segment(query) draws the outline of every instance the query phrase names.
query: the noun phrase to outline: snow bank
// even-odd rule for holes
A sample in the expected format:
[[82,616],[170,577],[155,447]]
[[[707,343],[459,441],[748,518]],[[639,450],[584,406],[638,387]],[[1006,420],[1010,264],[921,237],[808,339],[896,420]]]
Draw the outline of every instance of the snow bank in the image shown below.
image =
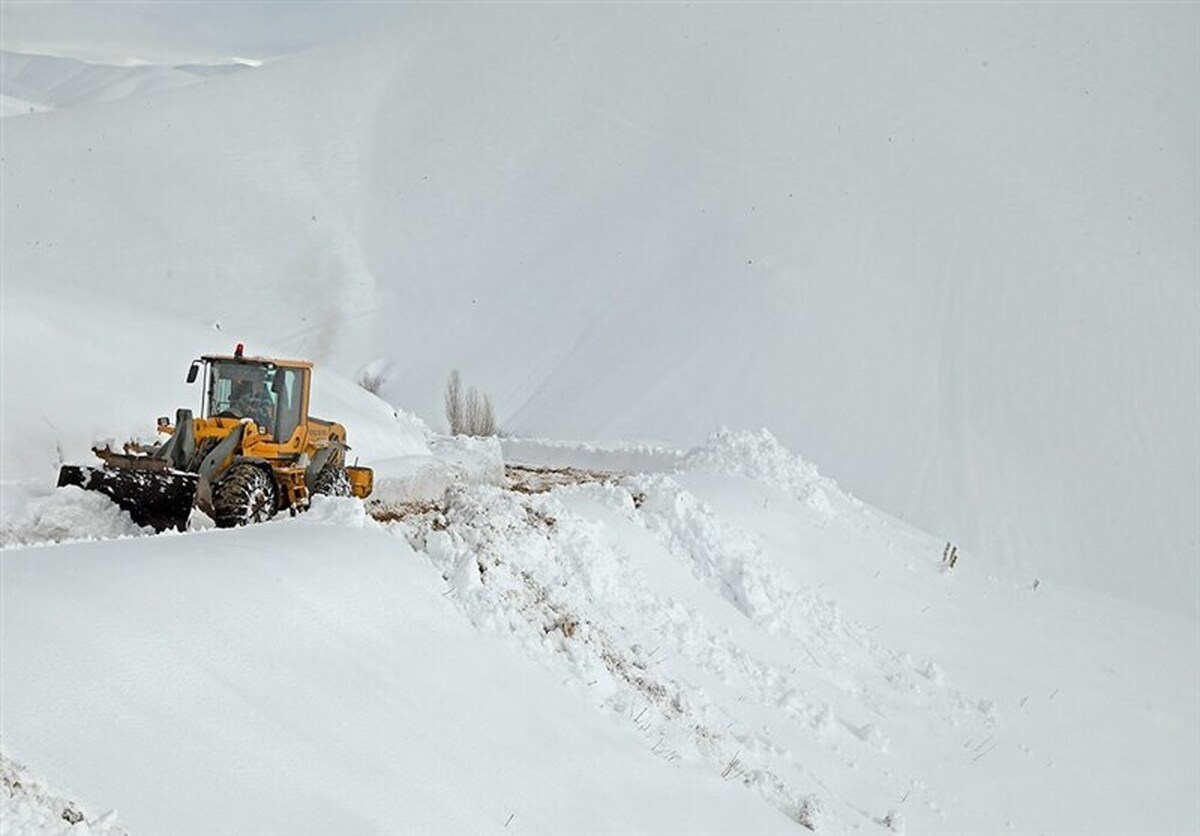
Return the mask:
[[[399,526],[410,543],[428,556],[448,585],[449,596],[480,630],[501,636],[587,696],[598,708],[636,726],[652,749],[670,761],[702,765],[717,777],[742,785],[796,822],[818,822],[835,832],[874,822],[839,797],[847,762],[813,753],[863,745],[882,759],[855,750],[850,767],[870,759],[875,780],[888,784],[885,754],[892,748],[891,734],[873,720],[878,693],[847,701],[837,691],[880,667],[894,667],[894,652],[872,641],[864,627],[844,622],[835,604],[782,569],[746,533],[719,519],[711,508],[667,476],[639,474],[616,484],[585,484],[527,496],[487,486],[463,485],[448,492],[444,504],[407,516]],[[972,709],[955,709],[959,691],[947,687],[934,702],[960,726],[984,728],[986,719]],[[925,682],[914,666],[891,673],[898,683]]]
[[843,494],[833,480],[821,476],[815,466],[782,446],[771,432],[764,428],[758,431],[735,431],[722,427],[713,433],[704,444],[688,452],[683,461],[683,468],[700,472],[734,474],[782,489],[799,501],[806,502],[830,516],[833,512],[826,490],[838,496]]
[[15,483],[5,483],[0,490],[5,494],[0,522],[0,548],[26,545],[96,539],[100,540],[149,535],[154,529],[139,526],[111,500],[102,494],[71,486],[49,492],[40,484],[35,488]]
[[648,751],[633,724],[596,713],[578,693],[562,689],[560,678],[467,625],[447,596],[447,584],[401,540],[344,518],[344,502],[319,503],[317,514],[244,529],[0,552],[0,642],[4,660],[0,730],[8,749],[73,791],[120,809],[130,833],[430,833],[793,832],[795,824],[734,787]]
[[[770,746],[750,728],[731,729],[730,717],[687,677],[662,663],[674,655],[717,672],[737,666],[738,652],[709,625],[699,611],[656,588],[657,573],[647,573],[645,557],[613,544],[608,527],[552,495],[525,496],[486,486],[465,486],[448,492],[445,506],[406,520],[401,527],[409,541],[431,559],[449,586],[448,594],[479,629],[500,635],[581,692],[600,709],[638,730],[652,752],[672,763],[704,765],[715,779],[740,750],[739,780],[795,822],[801,797],[759,757]],[[633,510],[633,499],[627,490],[591,486],[582,494],[624,512]]]
[[744,533],[732,528],[717,517],[709,507],[668,477],[631,477],[625,484],[634,494],[641,520],[671,554],[684,560],[697,578],[713,587],[748,618],[766,624],[787,607],[793,594],[759,549]]
[[439,500],[451,487],[465,483],[500,484],[505,476],[500,444],[493,438],[458,437],[431,437],[429,454],[381,460],[375,463],[375,488],[369,503],[378,514],[406,503]]
[[[1158,616],[1153,630],[1126,632],[1146,613],[1125,613],[1088,599],[1045,592],[982,572],[972,552],[950,573],[940,563],[942,543],[842,495],[765,433],[720,433],[678,474],[634,474],[527,494],[463,482],[440,501],[412,507],[396,525],[411,545],[426,555],[447,586],[446,594],[481,631],[498,636],[612,716],[634,725],[651,750],[673,763],[691,764],[743,786],[791,819],[832,833],[875,828],[927,833],[977,832],[1007,820],[1016,831],[1062,832],[1115,826],[1139,832],[1188,828],[1183,773],[1166,784],[1118,761],[1095,764],[1123,736],[1106,718],[1143,711],[1137,695],[1140,678],[1192,676],[1187,622]],[[1184,773],[1197,732],[1184,719],[1195,697],[1186,690],[1160,693],[1154,731],[1142,730],[1141,746]],[[1097,781],[1138,795],[1137,812],[1123,802],[1062,806],[1059,779],[1081,787]],[[1063,711],[1056,703],[1065,681],[1086,694],[1092,709]],[[1092,634],[1105,622],[1104,632],[1126,635],[1120,648]],[[1119,688],[1100,673],[1107,669],[1124,671]],[[811,503],[814,491],[830,493],[830,507]],[[1097,738],[1096,723],[1112,730]],[[1155,808],[1156,824],[1142,817]]]

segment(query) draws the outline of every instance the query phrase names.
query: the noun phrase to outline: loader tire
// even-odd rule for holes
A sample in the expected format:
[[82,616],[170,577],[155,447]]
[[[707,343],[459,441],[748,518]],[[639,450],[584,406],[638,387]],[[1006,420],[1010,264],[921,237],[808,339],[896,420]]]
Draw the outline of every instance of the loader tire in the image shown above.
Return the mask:
[[343,466],[331,462],[322,468],[313,481],[312,493],[338,497],[352,497],[352,489],[348,474]]
[[279,505],[278,488],[273,477],[262,468],[252,464],[234,464],[213,488],[213,509],[216,526],[222,528],[229,528],[268,520],[277,512]]

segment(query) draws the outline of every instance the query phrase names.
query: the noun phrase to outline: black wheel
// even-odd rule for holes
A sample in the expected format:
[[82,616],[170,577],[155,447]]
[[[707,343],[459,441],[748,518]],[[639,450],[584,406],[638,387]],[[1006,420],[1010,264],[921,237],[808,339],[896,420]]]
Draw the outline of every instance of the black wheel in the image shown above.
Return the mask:
[[344,467],[331,461],[321,469],[313,481],[312,493],[340,497],[347,497],[352,496],[351,484],[347,473]]
[[264,468],[248,463],[234,464],[213,488],[213,508],[216,525],[224,529],[269,520],[279,508],[278,489],[274,479]]

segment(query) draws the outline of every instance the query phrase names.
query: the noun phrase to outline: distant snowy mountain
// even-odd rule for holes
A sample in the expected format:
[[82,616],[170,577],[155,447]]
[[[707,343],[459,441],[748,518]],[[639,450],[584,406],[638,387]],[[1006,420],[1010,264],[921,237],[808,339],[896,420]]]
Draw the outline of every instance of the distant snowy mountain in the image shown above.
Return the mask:
[[249,65],[241,62],[207,65],[154,66],[150,65],[121,66],[81,61],[63,57],[20,53],[0,49],[0,96],[3,102],[3,115],[8,116],[107,101],[194,84],[210,76],[221,75],[246,69]]

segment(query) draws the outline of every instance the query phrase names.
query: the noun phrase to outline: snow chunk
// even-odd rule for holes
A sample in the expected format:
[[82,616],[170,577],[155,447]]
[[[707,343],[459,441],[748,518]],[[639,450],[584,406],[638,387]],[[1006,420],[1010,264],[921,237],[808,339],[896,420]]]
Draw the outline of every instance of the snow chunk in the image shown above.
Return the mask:
[[[692,450],[686,456],[684,462],[685,469],[703,472],[733,474],[778,487],[802,502],[812,500],[819,485],[827,482],[820,475],[815,465],[790,452],[765,428],[758,431],[734,431],[722,426],[711,435],[703,445]],[[827,498],[822,494],[812,503],[815,508],[833,513]]]
[[375,488],[370,500],[373,507],[386,508],[408,502],[438,500],[452,486],[467,484],[502,484],[504,480],[504,464],[499,441],[494,438],[476,438],[460,436],[433,438],[429,444],[430,454],[409,456],[374,462],[375,476]]
[[115,503],[103,494],[69,485],[46,495],[32,498],[21,508],[0,522],[0,547],[20,546],[88,539],[107,539],[153,534],[153,529],[139,526]]
[[314,495],[307,511],[297,516],[294,521],[302,524],[331,525],[349,528],[378,528],[378,524],[368,515],[365,505],[360,499],[352,497],[338,497],[322,495]]
[[697,578],[711,586],[743,614],[752,619],[768,621],[790,603],[793,596],[786,582],[778,576],[771,564],[747,535],[723,522],[708,506],[669,477],[661,476],[632,477],[627,485],[639,495],[641,518],[646,526],[670,552],[686,563]]

